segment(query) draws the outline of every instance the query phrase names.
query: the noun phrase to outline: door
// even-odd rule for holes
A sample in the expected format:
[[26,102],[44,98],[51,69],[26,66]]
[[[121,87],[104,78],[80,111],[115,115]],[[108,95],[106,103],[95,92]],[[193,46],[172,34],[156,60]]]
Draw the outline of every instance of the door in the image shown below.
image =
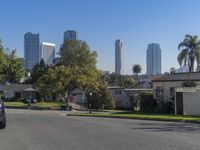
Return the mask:
[[183,115],[183,93],[181,92],[176,92],[176,108],[177,114],[179,114]]

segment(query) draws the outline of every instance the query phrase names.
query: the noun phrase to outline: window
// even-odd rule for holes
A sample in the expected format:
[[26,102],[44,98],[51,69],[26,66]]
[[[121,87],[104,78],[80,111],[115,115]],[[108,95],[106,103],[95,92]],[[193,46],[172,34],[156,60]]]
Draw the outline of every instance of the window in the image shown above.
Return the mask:
[[163,89],[160,87],[156,87],[156,98],[159,99],[163,97]]

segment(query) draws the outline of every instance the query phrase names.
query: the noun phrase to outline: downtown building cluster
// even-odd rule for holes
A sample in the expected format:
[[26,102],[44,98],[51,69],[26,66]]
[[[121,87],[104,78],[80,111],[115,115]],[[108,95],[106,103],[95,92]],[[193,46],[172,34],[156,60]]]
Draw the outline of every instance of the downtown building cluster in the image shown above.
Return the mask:
[[[146,53],[146,72],[147,75],[158,75],[162,73],[161,71],[162,63],[161,56],[161,52],[160,45],[156,43],[152,43],[148,45]],[[124,75],[124,56],[123,45],[122,40],[118,39],[115,42],[115,74],[120,75]]]
[[[40,37],[39,33],[36,34],[29,32],[24,35],[24,63],[25,69],[30,71],[33,67],[43,59],[46,64],[49,65],[53,64],[53,60],[55,59],[56,51],[56,45],[53,43],[48,42],[44,42],[44,41],[40,42]],[[161,74],[161,52],[160,45],[156,43],[152,43],[148,45],[146,53],[146,74],[149,75],[156,75]],[[115,73],[119,75],[124,75],[124,55],[123,44],[122,40],[118,39],[115,42]],[[63,40],[77,40],[78,38],[78,32],[77,32],[73,30],[68,30],[64,32]]]
[[[56,49],[56,44],[48,42],[40,42],[40,37],[39,33],[36,34],[29,32],[24,35],[24,63],[25,69],[29,71],[33,69],[34,65],[35,65],[41,61],[42,58],[46,64],[49,65],[53,64],[53,60],[55,59]],[[77,32],[72,30],[67,30],[69,31],[64,32],[64,40],[77,40],[78,36],[78,34]]]

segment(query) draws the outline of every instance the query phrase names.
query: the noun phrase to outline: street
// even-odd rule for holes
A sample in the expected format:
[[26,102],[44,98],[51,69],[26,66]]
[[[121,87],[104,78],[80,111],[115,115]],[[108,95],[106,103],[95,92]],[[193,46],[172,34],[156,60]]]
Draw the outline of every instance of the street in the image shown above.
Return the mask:
[[53,111],[41,111],[19,110],[7,110],[7,128],[4,130],[0,130],[0,150],[200,150],[200,124],[193,124],[180,122],[176,123],[174,122],[146,121],[140,120],[118,119],[103,118],[83,117],[79,117],[65,116],[65,112]]

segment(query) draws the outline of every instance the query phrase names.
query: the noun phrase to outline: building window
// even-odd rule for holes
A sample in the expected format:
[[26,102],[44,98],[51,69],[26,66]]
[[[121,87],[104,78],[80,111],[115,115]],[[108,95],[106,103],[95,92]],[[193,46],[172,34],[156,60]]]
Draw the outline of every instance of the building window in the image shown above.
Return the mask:
[[163,98],[163,89],[160,87],[156,87],[156,94],[155,92],[156,96],[156,99],[160,99],[159,100]]

